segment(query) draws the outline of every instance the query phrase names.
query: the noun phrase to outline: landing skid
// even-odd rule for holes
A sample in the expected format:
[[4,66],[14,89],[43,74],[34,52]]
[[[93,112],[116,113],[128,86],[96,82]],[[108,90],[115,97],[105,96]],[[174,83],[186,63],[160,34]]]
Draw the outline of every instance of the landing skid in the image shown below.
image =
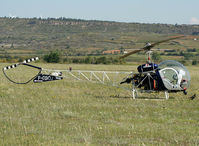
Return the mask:
[[167,101],[169,99],[169,95],[168,91],[165,91],[165,97]]
[[132,95],[133,99],[136,99],[138,96],[138,92],[134,86],[132,89]]
[[[138,91],[133,85],[132,91],[132,95],[133,99],[139,98],[138,95]],[[139,90],[140,93],[157,93],[157,91],[149,90]],[[169,98],[169,92],[168,91],[164,91],[165,99],[168,100]]]

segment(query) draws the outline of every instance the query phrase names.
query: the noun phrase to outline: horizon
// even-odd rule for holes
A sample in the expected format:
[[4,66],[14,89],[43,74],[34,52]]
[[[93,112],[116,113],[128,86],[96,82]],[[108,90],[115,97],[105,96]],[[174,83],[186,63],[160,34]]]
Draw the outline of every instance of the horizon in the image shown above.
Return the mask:
[[194,26],[198,26],[199,24],[179,24],[175,23],[177,24],[162,23],[152,23],[148,22],[150,23],[140,22],[128,22],[116,21],[106,20],[102,20],[92,19],[94,20],[90,19],[91,20],[87,19],[83,19],[73,18],[60,17],[54,18],[56,17],[48,17],[46,18],[42,17],[44,18],[38,17],[17,17],[13,16],[15,17],[5,16],[0,16],[0,18],[4,18],[15,19],[36,19],[40,20],[38,19],[43,20],[53,19],[57,20],[62,19],[66,19],[70,20],[68,19],[75,20],[88,21],[92,21],[107,22],[122,23],[133,24],[137,24],[135,23],[140,24],[155,24],[170,25],[183,25]]
[[139,1],[137,0],[133,0],[117,1],[111,0],[107,1],[103,0],[99,1],[93,0],[87,0],[83,1],[79,0],[68,1],[62,0],[55,1],[51,0],[41,0],[43,1],[35,0],[24,0],[18,1],[6,0],[1,3],[2,7],[0,10],[0,17],[8,17],[31,18],[57,18],[62,17],[76,19],[89,20],[110,21],[131,23],[168,24],[199,24],[199,11],[198,9],[199,1],[195,0],[189,0],[191,1],[183,0],[176,0],[174,1],[170,0],[164,1],[154,0],[150,1],[144,0]]

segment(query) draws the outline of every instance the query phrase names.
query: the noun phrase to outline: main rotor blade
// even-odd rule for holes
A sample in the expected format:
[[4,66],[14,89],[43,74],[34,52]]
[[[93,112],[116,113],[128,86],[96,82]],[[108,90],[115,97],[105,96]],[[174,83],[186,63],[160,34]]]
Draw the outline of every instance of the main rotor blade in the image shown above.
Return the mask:
[[141,49],[137,50],[134,50],[120,57],[120,59],[122,59],[131,55],[139,52],[143,50]]
[[161,44],[161,43],[176,39],[183,37],[186,37],[183,35],[179,36],[175,36],[168,39],[157,42],[152,44],[148,43],[147,45],[140,49],[136,50],[134,50],[120,57],[120,59],[122,59],[129,56],[130,55],[134,54],[141,51],[148,50],[149,50],[155,46]]
[[174,36],[168,39],[164,40],[151,44],[151,45],[150,49],[155,46],[168,41],[180,38],[184,37],[186,36],[183,35],[179,36]]

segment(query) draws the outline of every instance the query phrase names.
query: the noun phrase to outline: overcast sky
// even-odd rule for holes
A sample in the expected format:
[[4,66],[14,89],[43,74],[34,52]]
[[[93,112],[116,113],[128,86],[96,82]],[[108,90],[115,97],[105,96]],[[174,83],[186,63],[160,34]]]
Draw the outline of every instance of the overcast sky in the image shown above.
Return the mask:
[[10,17],[40,17],[44,18],[51,17],[55,18],[62,17],[79,19],[94,20],[103,20],[125,22],[129,22],[152,23],[183,24],[199,24],[199,0],[0,0],[0,18],[5,16]]

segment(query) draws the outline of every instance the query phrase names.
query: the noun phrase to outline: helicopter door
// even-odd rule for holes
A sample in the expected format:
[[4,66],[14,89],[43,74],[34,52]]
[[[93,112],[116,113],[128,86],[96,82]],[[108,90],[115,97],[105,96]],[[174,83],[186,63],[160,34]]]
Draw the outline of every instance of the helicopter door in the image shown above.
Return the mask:
[[159,71],[159,72],[163,82],[164,86],[169,90],[182,90],[182,89],[179,85],[178,80],[181,80],[179,74],[178,76],[178,72],[173,68],[165,68]]

